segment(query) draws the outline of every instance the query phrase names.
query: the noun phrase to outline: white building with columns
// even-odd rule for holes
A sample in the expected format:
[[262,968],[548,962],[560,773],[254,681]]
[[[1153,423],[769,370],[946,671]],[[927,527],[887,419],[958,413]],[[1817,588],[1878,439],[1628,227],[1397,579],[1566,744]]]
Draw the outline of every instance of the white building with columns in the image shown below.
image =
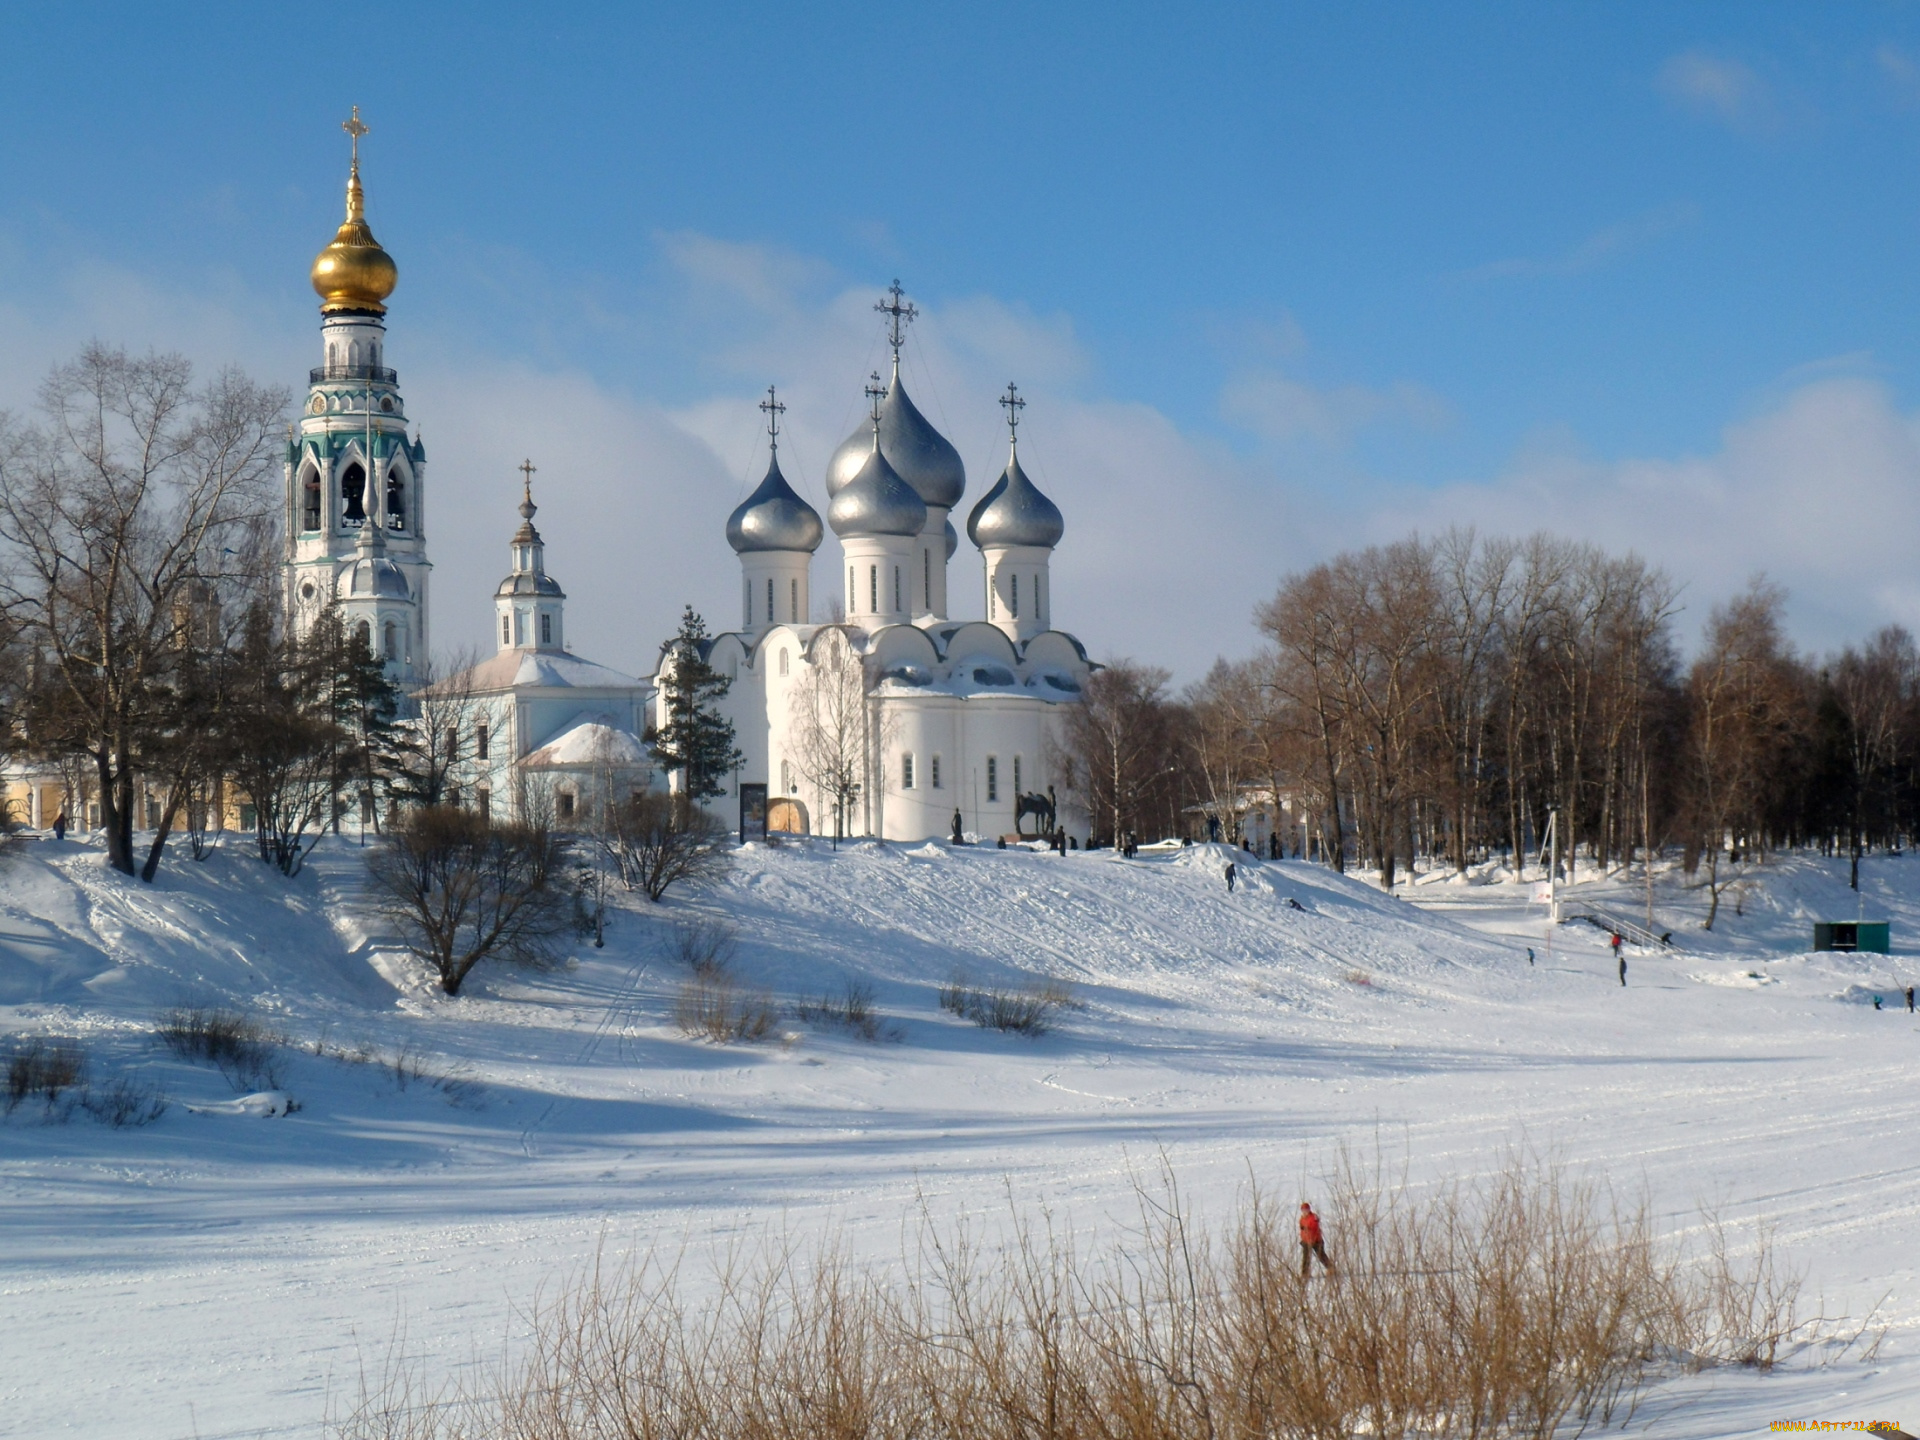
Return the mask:
[[[732,680],[720,707],[732,722],[743,761],[730,787],[766,784],[771,829],[832,834],[838,806],[823,781],[821,701],[850,655],[858,687],[858,790],[841,821],[844,833],[910,841],[947,836],[954,827],[983,839],[1043,828],[1031,806],[1053,794],[1059,825],[1084,840],[1087,819],[1070,808],[1058,768],[1058,733],[1064,707],[1077,699],[1092,667],[1078,639],[1054,627],[1049,561],[1065,530],[1061,513],[1023,471],[1016,448],[1020,400],[1011,385],[1005,399],[1011,430],[1006,468],[968,513],[967,532],[979,559],[985,619],[960,621],[949,615],[949,568],[959,544],[950,516],[965,496],[966,472],[958,452],[915,407],[900,378],[903,325],[914,316],[896,286],[878,308],[889,316],[894,369],[887,385],[870,388],[871,418],[835,451],[826,473],[827,521],[841,541],[842,622],[812,623],[809,566],[825,535],[819,514],[787,482],[778,463],[778,405],[770,400],[771,459],[766,477],[726,522],[726,535],[743,569],[741,626],[708,642],[706,661]],[[656,677],[656,725],[664,719],[658,692],[672,659],[663,646],[662,674]]]

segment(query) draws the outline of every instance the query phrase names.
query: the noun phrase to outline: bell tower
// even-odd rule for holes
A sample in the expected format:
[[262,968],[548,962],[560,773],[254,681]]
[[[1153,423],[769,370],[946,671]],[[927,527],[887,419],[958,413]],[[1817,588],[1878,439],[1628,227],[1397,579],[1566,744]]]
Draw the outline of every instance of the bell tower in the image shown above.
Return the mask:
[[385,367],[385,301],[397,285],[397,267],[369,230],[358,162],[358,143],[370,131],[355,108],[343,127],[352,143],[345,220],[311,266],[310,281],[321,299],[322,363],[312,370],[300,419],[290,432],[285,459],[285,611],[296,633],[304,633],[329,603],[336,604],[350,631],[359,629],[401,685],[416,683],[426,668],[429,644],[424,499],[425,447],[411,436],[395,370]]

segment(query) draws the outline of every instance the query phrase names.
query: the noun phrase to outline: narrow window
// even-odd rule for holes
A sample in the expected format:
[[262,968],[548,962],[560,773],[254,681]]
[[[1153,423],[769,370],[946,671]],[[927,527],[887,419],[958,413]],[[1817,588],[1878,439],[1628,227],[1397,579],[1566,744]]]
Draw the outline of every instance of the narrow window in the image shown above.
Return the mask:
[[445,741],[445,757],[448,764],[457,763],[459,758],[459,737],[457,727],[450,727],[446,730]]
[[931,592],[931,554],[930,550],[923,550],[923,605],[928,611],[932,611]]
[[501,642],[503,646],[510,643],[509,622],[508,618],[504,614],[501,618],[501,623],[502,637]]
[[321,489],[317,470],[310,466],[303,471],[303,528],[307,531],[318,531],[321,527]]
[[448,805],[458,809],[461,805],[462,793],[458,785],[448,787],[446,794]]
[[781,764],[782,794],[792,794],[794,789],[791,765],[789,761],[783,760]]
[[903,790],[911,790],[915,788],[914,757],[911,752],[902,752],[901,782]]
[[790,619],[792,623],[798,624],[798,580],[795,578],[790,580]]
[[399,652],[396,643],[396,628],[394,623],[390,621],[384,625],[384,641],[383,658],[390,660],[399,658]]
[[847,602],[849,609],[857,603],[857,594],[854,568],[850,565],[849,570],[846,590]]
[[573,819],[575,811],[575,796],[570,792],[560,792],[556,797],[556,812],[559,819],[564,821]]
[[877,565],[869,566],[869,613],[878,614],[878,574]]
[[1018,578],[1017,573],[1010,577],[1010,616],[1017,619],[1020,611],[1019,602],[1019,591]]
[[387,524],[390,530],[402,532],[406,530],[406,507],[404,482],[397,467],[388,472],[386,505],[388,518]]
[[371,647],[371,628],[369,622],[363,620],[359,622],[356,628],[359,644],[370,651]]
[[990,581],[989,586],[989,619],[997,618],[998,586]]
[[896,565],[893,569],[893,608],[896,613],[903,609],[902,596],[902,568]]
[[751,584],[750,580],[743,578],[743,628],[750,628],[752,624],[751,603]]
[[769,577],[767,582],[766,610],[765,615],[766,623],[770,625],[775,621],[774,609],[775,599],[775,583],[773,578]]
[[1012,778],[1013,792],[1016,798],[1023,793],[1022,786],[1022,770],[1021,757],[1017,755],[1013,757],[1012,770]]
[[347,466],[342,478],[342,496],[344,503],[343,521],[347,524],[356,526],[365,524],[366,514],[363,503],[366,488],[364,471],[358,463]]
[[475,794],[476,809],[479,817],[483,822],[490,822],[491,816],[490,804],[491,798],[489,787],[482,786],[477,788]]
[[475,732],[475,749],[476,757],[481,760],[490,760],[490,727],[487,721],[483,720],[476,723]]
[[516,610],[514,614],[514,644],[519,645],[524,645],[526,641],[526,616],[524,611]]
[[550,612],[544,612],[540,615],[541,629],[541,644],[546,645],[552,644],[552,616]]
[[936,752],[930,758],[930,787],[936,790],[942,788],[941,764],[941,756]]
[[990,755],[986,757],[986,778],[987,798],[988,802],[997,802],[999,797],[998,792],[998,776],[997,757]]
[[779,674],[783,677],[787,676],[789,672],[789,653],[784,647],[779,653]]

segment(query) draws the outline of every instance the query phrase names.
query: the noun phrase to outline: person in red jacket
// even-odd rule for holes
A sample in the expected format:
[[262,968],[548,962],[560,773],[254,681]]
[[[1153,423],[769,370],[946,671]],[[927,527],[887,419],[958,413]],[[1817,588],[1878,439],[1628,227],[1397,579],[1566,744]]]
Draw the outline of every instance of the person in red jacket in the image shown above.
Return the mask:
[[1308,1202],[1302,1202],[1300,1207],[1299,1232],[1302,1253],[1301,1270],[1303,1282],[1309,1277],[1312,1259],[1317,1255],[1325,1270],[1331,1275],[1335,1267],[1326,1252],[1319,1218]]

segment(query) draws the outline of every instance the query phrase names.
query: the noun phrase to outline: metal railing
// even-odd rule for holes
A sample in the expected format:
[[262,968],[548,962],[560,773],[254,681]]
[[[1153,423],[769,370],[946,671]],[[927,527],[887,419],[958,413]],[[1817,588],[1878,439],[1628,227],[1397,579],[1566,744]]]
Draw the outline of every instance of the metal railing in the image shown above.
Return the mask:
[[1562,915],[1562,923],[1587,922],[1604,931],[1619,934],[1624,941],[1647,948],[1659,948],[1671,945],[1671,932],[1660,932],[1650,929],[1642,923],[1627,919],[1589,905],[1575,906],[1570,902],[1562,901],[1567,906]]
[[368,365],[343,365],[317,367],[310,370],[310,383],[353,381],[367,381],[392,385],[397,385],[397,372],[392,369]]

